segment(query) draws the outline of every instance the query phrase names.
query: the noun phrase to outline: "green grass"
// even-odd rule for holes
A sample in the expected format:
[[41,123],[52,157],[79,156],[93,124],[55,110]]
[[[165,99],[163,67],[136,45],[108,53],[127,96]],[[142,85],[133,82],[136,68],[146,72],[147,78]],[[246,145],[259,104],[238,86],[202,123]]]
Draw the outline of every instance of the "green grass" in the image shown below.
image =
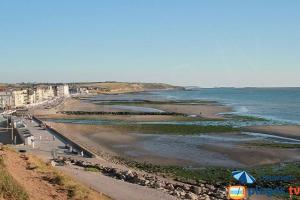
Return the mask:
[[85,171],[94,172],[100,172],[100,170],[98,168],[94,167],[87,167],[86,166]]
[[270,121],[264,118],[251,116],[249,116],[237,115],[233,114],[223,114],[224,117],[231,120],[247,121]]
[[29,197],[24,188],[17,183],[9,173],[6,169],[3,158],[1,156],[0,158],[0,197],[5,198],[3,199],[21,200],[25,200],[29,199]]
[[282,149],[287,148],[285,149],[294,148],[300,148],[300,144],[294,144],[282,143],[266,142],[248,142],[250,143],[245,143],[245,145],[250,146],[263,147],[280,148],[284,148]]
[[146,133],[153,134],[162,134],[183,135],[188,135],[206,133],[216,133],[231,132],[240,131],[238,130],[240,129],[229,126],[208,126],[188,125],[180,125],[160,124],[145,124],[135,125],[130,124],[126,125],[120,125],[119,128],[124,129],[130,132],[138,132],[148,134]]

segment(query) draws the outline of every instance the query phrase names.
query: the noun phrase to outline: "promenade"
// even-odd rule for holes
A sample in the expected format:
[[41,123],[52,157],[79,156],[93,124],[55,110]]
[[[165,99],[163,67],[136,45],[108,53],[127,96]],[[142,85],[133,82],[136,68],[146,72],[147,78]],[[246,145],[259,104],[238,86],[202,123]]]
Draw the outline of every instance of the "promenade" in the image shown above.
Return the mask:
[[[67,165],[63,166],[56,166],[56,168],[62,171],[75,179],[85,185],[99,192],[101,192],[117,200],[142,200],[155,200],[159,199],[170,200],[176,200],[177,198],[157,189],[149,188],[115,179],[104,175],[100,173],[90,172],[86,171],[82,168],[71,165]],[[62,156],[66,157],[70,156],[85,160],[90,161],[108,164],[107,162],[100,158],[84,158],[79,155],[70,155],[64,147],[68,142],[56,136],[54,141],[53,135],[50,131],[42,129],[36,121],[25,120],[28,129],[35,138],[35,142],[34,147],[25,145],[18,146],[14,147],[19,150],[25,150],[30,153],[40,158],[46,162],[52,159],[55,151],[56,156]]]

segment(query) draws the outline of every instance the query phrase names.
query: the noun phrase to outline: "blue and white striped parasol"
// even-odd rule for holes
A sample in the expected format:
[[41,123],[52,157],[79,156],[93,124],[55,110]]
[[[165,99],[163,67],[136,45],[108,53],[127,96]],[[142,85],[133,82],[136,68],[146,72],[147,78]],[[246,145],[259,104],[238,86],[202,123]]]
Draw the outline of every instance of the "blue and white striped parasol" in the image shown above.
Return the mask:
[[255,182],[255,178],[246,172],[244,171],[233,171],[232,173],[233,177],[241,183],[244,184],[251,184]]

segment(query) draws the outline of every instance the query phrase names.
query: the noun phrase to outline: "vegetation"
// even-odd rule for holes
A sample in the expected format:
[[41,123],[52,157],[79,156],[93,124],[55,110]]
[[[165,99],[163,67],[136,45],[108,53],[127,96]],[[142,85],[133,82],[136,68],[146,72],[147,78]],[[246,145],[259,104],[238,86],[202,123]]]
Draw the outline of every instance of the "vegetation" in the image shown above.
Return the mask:
[[[211,183],[227,184],[234,181],[231,174],[232,171],[237,170],[232,168],[218,167],[205,167],[196,169],[186,168],[175,166],[160,166],[145,162],[143,163],[138,162],[124,159],[125,158],[117,158],[125,164],[130,167],[136,168],[142,170],[146,172],[152,173],[161,174],[172,177],[183,182],[187,182],[192,183],[205,181]],[[242,168],[238,170],[244,170],[248,172],[255,177],[259,186],[272,187],[274,186],[287,188],[291,183],[296,185],[300,183],[300,162],[293,163],[288,163],[272,165],[268,165],[259,167],[251,168]],[[266,176],[290,176],[294,179],[286,182],[280,180],[272,183],[264,181],[262,178]]]
[[90,111],[62,111],[59,113],[70,115],[162,115],[179,116],[187,116],[187,115],[179,113],[173,112],[130,112],[126,111],[114,112],[108,112],[100,111],[96,112]]
[[165,124],[128,124],[124,125],[120,125],[119,127],[128,130],[126,131],[137,132],[155,134],[164,134],[185,135],[198,134],[205,133],[218,133],[231,132],[240,131],[238,130],[240,129],[229,126],[208,126],[188,125],[187,125]]
[[90,166],[92,167],[87,167],[86,166],[85,171],[96,172],[100,172],[100,169],[95,167]]
[[248,142],[250,143],[245,143],[245,145],[250,146],[264,147],[279,148],[300,148],[300,144],[283,143],[267,142]]
[[63,188],[63,189],[68,191],[68,195],[70,199],[83,200],[87,199],[92,200],[107,200],[111,199],[102,194],[96,192],[82,185],[75,181],[70,177],[65,175],[51,166],[44,163],[44,162],[33,156],[29,156],[29,162],[36,166],[34,170],[36,170],[40,172],[41,173],[45,174],[46,179],[53,184],[56,184]]
[[0,157],[0,198],[6,199],[21,200],[25,200],[29,199],[28,195],[23,187],[18,184],[9,173],[6,169],[6,167],[4,163],[3,157]]
[[268,121],[267,119],[259,117],[251,116],[236,115],[234,114],[223,114],[224,117],[231,120],[247,121]]
[[173,86],[168,84],[158,83],[139,83],[119,82],[87,82],[85,83],[75,83],[75,85],[82,87],[86,87],[93,88],[96,92],[103,93],[107,92],[110,93],[118,93],[133,92],[137,92],[151,90],[156,90],[175,89],[184,89],[181,87]]

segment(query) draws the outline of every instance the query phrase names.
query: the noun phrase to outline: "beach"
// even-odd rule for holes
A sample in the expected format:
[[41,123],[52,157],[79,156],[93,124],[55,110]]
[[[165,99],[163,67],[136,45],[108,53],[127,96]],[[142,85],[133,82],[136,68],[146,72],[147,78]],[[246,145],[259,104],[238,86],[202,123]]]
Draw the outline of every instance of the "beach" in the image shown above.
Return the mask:
[[[196,124],[202,121],[206,122],[220,124],[230,120],[237,120],[238,124],[245,120],[257,120],[253,118],[239,118],[235,116],[228,119],[227,115],[219,114],[232,112],[232,108],[213,101],[149,101],[137,101],[128,100],[119,102],[117,96],[113,96],[114,101],[90,101],[86,98],[69,98],[56,108],[45,111],[34,111],[38,117],[45,120],[47,124],[67,137],[88,148],[107,159],[112,159],[119,157],[139,162],[149,162],[158,165],[190,166],[197,167],[209,166],[232,167],[246,167],[296,161],[300,160],[298,148],[277,148],[266,145],[270,142],[285,142],[289,137],[296,138],[298,126],[259,126],[236,128],[221,125],[207,126],[200,126]],[[243,133],[255,132],[279,135],[286,138],[273,138],[266,135],[248,135]],[[163,112],[178,113],[183,115],[162,115]],[[65,114],[76,111],[86,112],[87,114]],[[101,112],[101,114],[88,114],[90,112]],[[127,112],[124,116],[117,113]],[[258,147],[257,143],[266,144]]]

